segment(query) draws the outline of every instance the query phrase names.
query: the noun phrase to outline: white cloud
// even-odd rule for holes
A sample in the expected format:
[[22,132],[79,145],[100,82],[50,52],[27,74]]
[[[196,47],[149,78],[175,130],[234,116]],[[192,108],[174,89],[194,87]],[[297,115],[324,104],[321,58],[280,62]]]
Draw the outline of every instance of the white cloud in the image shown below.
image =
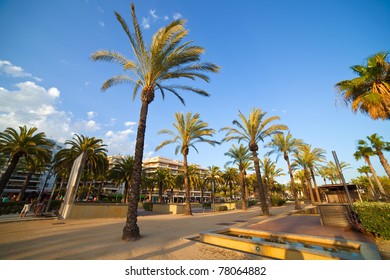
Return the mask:
[[138,124],[135,122],[127,121],[129,122],[125,122],[124,125],[127,126],[132,126]]
[[100,13],[103,14],[104,13],[104,9],[99,6],[97,8]]
[[87,116],[89,120],[90,120],[98,115],[97,114],[97,113],[93,111],[89,111],[88,113],[87,111]]
[[[105,135],[105,137],[103,137],[104,143],[108,145],[109,154],[132,154],[134,153],[135,143],[135,139],[131,136],[134,136],[135,132],[131,129],[127,129],[119,131],[115,131],[109,130]],[[130,139],[133,138],[133,140]]]
[[105,27],[105,23],[103,21],[99,21],[99,24],[101,27]]
[[164,16],[164,20],[166,21],[170,19],[169,18],[168,16]]
[[160,18],[156,15],[156,11],[154,10],[150,10],[149,12],[152,17],[156,19]]
[[150,27],[150,22],[149,18],[147,18],[143,17],[142,20],[141,26],[142,25],[144,29],[149,29]]
[[176,13],[173,15],[173,19],[176,20],[182,18],[182,15],[180,13]]
[[42,79],[37,77],[34,77],[33,75],[29,73],[24,71],[23,68],[12,64],[11,62],[4,60],[0,60],[0,74],[2,73],[6,75],[6,76],[10,76],[16,78],[32,78],[37,81],[41,83]]

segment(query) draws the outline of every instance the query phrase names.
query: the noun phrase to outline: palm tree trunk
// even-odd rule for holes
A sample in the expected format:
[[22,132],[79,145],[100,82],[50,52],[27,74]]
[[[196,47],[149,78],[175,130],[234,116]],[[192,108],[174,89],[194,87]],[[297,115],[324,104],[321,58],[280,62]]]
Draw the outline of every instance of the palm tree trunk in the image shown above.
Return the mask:
[[287,163],[290,177],[290,182],[293,193],[294,198],[295,210],[300,210],[301,208],[301,206],[299,202],[298,194],[297,187],[296,189],[293,173],[289,159],[288,155],[286,154],[283,156]]
[[261,207],[263,215],[268,216],[270,215],[269,209],[266,198],[264,184],[263,186],[262,179],[260,169],[259,160],[256,151],[252,151],[254,164],[257,182],[257,191],[260,198]]
[[17,198],[16,201],[21,201],[23,199],[25,192],[29,185],[31,178],[33,174],[34,173],[29,172],[26,177],[24,184],[20,192],[19,193]]
[[378,177],[374,168],[373,167],[369,158],[369,156],[364,156],[364,158],[366,162],[369,167],[371,172],[378,187],[380,192],[383,196],[387,197],[387,195]]
[[17,165],[21,156],[22,155],[16,154],[11,158],[11,159],[10,163],[7,168],[3,175],[1,176],[0,181],[0,196],[1,196],[3,192]]
[[247,202],[246,191],[245,178],[245,174],[244,170],[240,170],[240,182],[241,188],[242,206],[242,210],[247,210]]
[[310,167],[310,171],[311,175],[314,185],[314,187],[316,194],[318,202],[321,203],[321,199],[319,191],[317,185],[315,178],[314,172],[312,167],[311,169]]
[[379,159],[387,174],[390,179],[390,167],[381,150],[376,150],[376,154],[378,155]]
[[307,187],[309,190],[310,197],[311,203],[312,205],[316,205],[316,204],[313,192],[311,181],[310,175],[308,170],[305,167],[304,172],[306,179],[307,183]]
[[146,126],[147,115],[148,111],[148,106],[150,102],[142,100],[142,104],[140,114],[140,116],[137,133],[137,137],[135,150],[133,171],[132,174],[130,186],[130,198],[127,215],[126,224],[123,231],[122,239],[128,241],[136,239],[140,237],[140,231],[137,222],[138,196],[139,197],[141,181],[142,165],[144,146]]
[[365,173],[366,176],[369,182],[371,191],[375,201],[378,201],[379,199],[379,198],[375,190],[375,188],[371,179],[368,173]]
[[186,204],[185,211],[185,215],[192,215],[191,203],[190,202],[191,197],[190,194],[190,190],[188,174],[188,168],[187,157],[186,150],[183,154],[183,158],[184,158],[183,162],[184,168],[184,183],[186,195],[186,199],[185,204]]

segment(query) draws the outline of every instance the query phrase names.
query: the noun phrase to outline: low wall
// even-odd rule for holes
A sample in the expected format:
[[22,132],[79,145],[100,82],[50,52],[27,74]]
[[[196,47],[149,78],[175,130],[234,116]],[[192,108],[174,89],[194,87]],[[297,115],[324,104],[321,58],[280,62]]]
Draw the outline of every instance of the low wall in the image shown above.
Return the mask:
[[86,219],[107,218],[126,218],[128,210],[128,205],[124,204],[100,203],[98,204],[76,204],[70,205],[70,213],[67,219]]
[[184,214],[185,212],[185,205],[183,204],[160,204],[156,203],[154,204],[153,205],[153,212],[164,214]]

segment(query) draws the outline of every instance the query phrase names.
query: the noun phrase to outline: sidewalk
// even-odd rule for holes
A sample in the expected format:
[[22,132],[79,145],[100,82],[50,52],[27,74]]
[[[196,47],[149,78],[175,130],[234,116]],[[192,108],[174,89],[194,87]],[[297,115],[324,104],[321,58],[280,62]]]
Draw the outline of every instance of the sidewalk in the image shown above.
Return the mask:
[[[132,259],[145,260],[149,259],[170,260],[186,260],[263,259],[262,257],[229,250],[196,242],[187,238],[207,230],[220,229],[226,227],[259,227],[263,229],[268,226],[273,230],[282,230],[282,226],[287,224],[288,218],[300,218],[286,215],[293,209],[293,205],[271,208],[271,217],[260,216],[261,211],[259,207],[253,207],[246,211],[237,210],[224,212],[196,213],[192,216],[174,215],[147,215],[138,217],[138,223],[142,237],[134,242],[125,242],[121,240],[122,232],[125,223],[125,219],[61,220],[42,218],[28,218],[36,222],[10,222],[13,217],[7,217],[8,223],[0,222],[0,259],[22,259],[51,260],[55,259],[78,260],[123,260]],[[293,223],[304,225],[296,219]],[[301,230],[313,230],[309,227],[305,229],[301,226]],[[345,234],[341,228],[337,234]],[[317,231],[307,234],[316,234],[321,232]],[[0,221],[7,218],[0,216]],[[357,236],[361,237],[362,234],[357,232]],[[317,218],[319,222],[319,217],[313,217],[313,221]],[[314,227],[323,227],[318,224]],[[17,215],[16,220],[21,221]]]

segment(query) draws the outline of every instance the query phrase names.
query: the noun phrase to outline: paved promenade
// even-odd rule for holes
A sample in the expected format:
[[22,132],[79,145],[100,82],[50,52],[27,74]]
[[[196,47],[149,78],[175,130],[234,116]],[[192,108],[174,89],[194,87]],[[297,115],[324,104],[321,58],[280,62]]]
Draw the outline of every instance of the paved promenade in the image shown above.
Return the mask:
[[[228,227],[240,227],[311,234],[320,235],[326,232],[335,236],[342,236],[346,239],[374,242],[359,232],[345,231],[341,228],[324,229],[319,222],[319,217],[308,217],[312,219],[303,223],[298,217],[286,216],[293,209],[293,205],[279,207],[271,208],[271,217],[262,217],[260,207],[254,207],[247,211],[238,210],[225,212],[196,213],[192,216],[174,215],[152,215],[141,212],[138,221],[142,238],[134,242],[125,242],[121,240],[122,231],[125,223],[123,219],[62,220],[43,218],[38,219],[30,217],[21,219],[16,215],[0,216],[0,259],[19,260],[49,260],[56,259],[79,260],[108,260],[147,259],[174,260],[183,259],[187,260],[224,259],[261,259],[261,257],[228,250],[192,241],[187,238],[203,231]],[[291,218],[295,219],[291,223]]]

